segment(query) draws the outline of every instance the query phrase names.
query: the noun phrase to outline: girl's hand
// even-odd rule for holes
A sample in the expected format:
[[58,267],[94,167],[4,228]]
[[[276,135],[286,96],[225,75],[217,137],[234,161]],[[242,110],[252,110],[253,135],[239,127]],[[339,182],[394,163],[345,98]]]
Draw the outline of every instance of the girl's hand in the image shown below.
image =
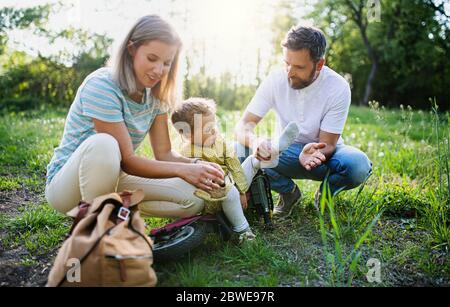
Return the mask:
[[247,198],[246,194],[240,194],[240,199],[241,205],[244,211],[245,210],[246,210],[248,206]]

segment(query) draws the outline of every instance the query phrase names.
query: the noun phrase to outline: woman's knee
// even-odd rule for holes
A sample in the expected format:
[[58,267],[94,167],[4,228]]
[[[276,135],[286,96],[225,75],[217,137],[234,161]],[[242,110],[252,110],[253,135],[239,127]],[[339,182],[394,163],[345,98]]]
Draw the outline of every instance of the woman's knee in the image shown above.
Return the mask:
[[179,213],[178,217],[180,218],[184,218],[189,217],[200,214],[203,211],[204,207],[204,201],[194,195],[190,197],[185,199],[177,205],[179,205]]
[[63,214],[65,214],[77,206],[80,200],[80,195],[79,191],[75,191],[74,189],[62,189],[59,187],[51,187],[47,186],[45,190],[45,197],[50,207]]
[[104,133],[99,133],[90,137],[87,141],[85,155],[88,155],[90,160],[91,159],[97,163],[95,164],[103,165],[108,167],[120,169],[121,155],[120,148],[117,140],[112,136],[108,134]]
[[179,218],[185,218],[193,216],[200,214],[203,210],[204,208],[204,204],[202,203],[192,203],[192,206],[190,206],[187,208],[183,207],[179,212]]

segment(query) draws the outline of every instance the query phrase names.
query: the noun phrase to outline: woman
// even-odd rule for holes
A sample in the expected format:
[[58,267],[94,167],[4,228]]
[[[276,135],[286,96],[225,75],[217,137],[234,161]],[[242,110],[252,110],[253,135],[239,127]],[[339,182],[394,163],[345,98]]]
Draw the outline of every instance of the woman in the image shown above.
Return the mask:
[[[213,182],[222,183],[224,173],[218,165],[184,157],[172,151],[168,128],[168,112],[174,103],[175,84],[181,41],[172,27],[158,16],[151,15],[141,18],[126,37],[121,46],[113,68],[102,68],[89,75],[80,87],[68,114],[62,140],[47,168],[46,197],[51,206],[63,213],[68,213],[77,206],[80,200],[91,202],[98,196],[117,191],[141,189],[145,192],[145,199],[139,208],[144,215],[164,217],[184,217],[196,214],[203,209],[203,201],[193,194],[197,188],[209,191],[220,187]],[[134,152],[148,132],[156,160],[136,156]]]

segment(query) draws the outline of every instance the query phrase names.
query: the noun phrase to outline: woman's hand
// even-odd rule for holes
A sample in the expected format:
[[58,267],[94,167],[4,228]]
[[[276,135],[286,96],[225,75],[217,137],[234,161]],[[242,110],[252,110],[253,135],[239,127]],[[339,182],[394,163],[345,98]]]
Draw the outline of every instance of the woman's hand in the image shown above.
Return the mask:
[[206,161],[200,160],[198,160],[197,164],[202,164],[211,166],[215,168],[224,175],[223,169],[218,164]]
[[203,161],[199,161],[198,163],[180,165],[180,177],[189,183],[207,192],[221,187],[218,185],[224,182],[224,173],[220,166],[216,166],[212,163]]
[[245,193],[244,194],[240,194],[240,199],[241,205],[243,210],[246,210],[248,206],[247,197]]

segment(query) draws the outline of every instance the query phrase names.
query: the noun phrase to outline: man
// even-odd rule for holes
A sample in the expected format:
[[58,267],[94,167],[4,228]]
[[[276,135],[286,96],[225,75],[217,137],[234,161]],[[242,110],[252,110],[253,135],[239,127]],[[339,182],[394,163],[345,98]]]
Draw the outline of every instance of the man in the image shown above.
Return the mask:
[[[289,216],[296,205],[300,202],[301,192],[292,179],[306,179],[323,181],[329,171],[329,181],[331,192],[335,196],[339,191],[355,188],[364,182],[371,173],[372,166],[367,156],[356,148],[345,145],[341,137],[348,114],[351,100],[351,92],[348,82],[341,76],[325,65],[326,38],[321,30],[312,27],[298,26],[290,30],[282,44],[285,66],[285,70],[275,71],[271,73],[258,89],[240,121],[236,130],[236,153],[243,159],[256,149],[257,158],[262,161],[270,161],[272,150],[270,140],[257,138],[254,133],[254,128],[268,112],[270,109],[274,109],[277,119],[277,131],[281,130],[291,121],[296,122],[300,132],[294,143],[280,155],[276,167],[264,169],[270,178],[272,189],[280,194],[279,201],[274,211],[274,215]],[[319,201],[320,188],[316,193],[315,207]]]

